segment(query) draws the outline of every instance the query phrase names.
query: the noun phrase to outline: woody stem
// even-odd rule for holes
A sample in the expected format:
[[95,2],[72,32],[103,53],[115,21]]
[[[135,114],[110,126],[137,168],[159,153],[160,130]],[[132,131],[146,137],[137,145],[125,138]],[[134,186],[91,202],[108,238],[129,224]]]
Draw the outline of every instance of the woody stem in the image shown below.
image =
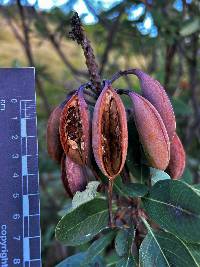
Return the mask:
[[96,92],[100,93],[101,91],[101,77],[100,77],[98,65],[95,58],[91,43],[86,34],[78,14],[79,13],[75,12],[74,13],[71,20],[71,24],[72,30],[70,33],[70,37],[74,40],[79,44],[80,44],[83,50],[86,61],[86,63],[88,70],[91,82]]
[[111,228],[114,227],[113,217],[112,208],[112,200],[113,184],[113,179],[109,179],[108,190],[108,200],[109,216],[109,223]]

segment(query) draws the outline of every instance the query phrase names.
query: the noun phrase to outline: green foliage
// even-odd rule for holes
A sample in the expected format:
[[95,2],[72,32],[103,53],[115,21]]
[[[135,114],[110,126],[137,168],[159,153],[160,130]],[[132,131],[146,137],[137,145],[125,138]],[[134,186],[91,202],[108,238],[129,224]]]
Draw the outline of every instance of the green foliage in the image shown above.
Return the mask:
[[86,253],[86,259],[82,262],[81,266],[84,267],[88,266],[89,264],[93,262],[96,257],[97,256],[102,253],[102,252],[111,242],[115,234],[113,231],[101,237],[97,240],[92,243],[92,244],[88,249]]
[[128,251],[128,240],[129,234],[127,230],[123,229],[119,230],[115,239],[115,249],[117,253],[120,257],[125,255]]
[[56,238],[60,241],[66,245],[70,246],[74,246],[82,244],[87,242],[93,238],[97,234],[107,227],[108,221],[108,209],[106,200],[102,198],[97,198],[83,204],[74,210],[68,213],[61,219],[56,228]]
[[[55,266],[58,267],[63,267],[72,266],[81,267],[83,262],[86,260],[87,260],[87,253],[81,252],[83,253],[78,253],[70,257],[69,257],[57,265]],[[100,267],[104,267],[105,265],[103,259],[101,257],[97,256],[92,261],[92,262],[87,264],[88,267],[92,267],[96,265],[98,265]]]
[[200,19],[196,17],[191,20],[188,20],[185,24],[180,31],[180,34],[185,37],[186,36],[190,35],[200,30]]
[[163,228],[186,241],[195,242],[200,242],[200,196],[199,192],[195,190],[190,186],[180,181],[165,180],[156,183],[152,188],[147,196],[145,196],[142,200],[144,207],[151,219],[157,223]]
[[180,239],[173,235],[167,232],[162,232],[160,231],[154,232],[146,221],[145,224],[148,229],[148,233],[142,243],[139,251],[140,257],[140,266],[143,267],[155,266],[156,267],[167,267],[174,266],[179,267],[186,266],[197,267],[200,263],[199,258],[198,260],[199,255],[195,255],[195,250],[191,248],[191,244],[189,245]]
[[143,184],[135,183],[133,183],[123,184],[120,177],[117,177],[115,180],[114,185],[114,189],[118,194],[123,195],[129,197],[139,197],[143,196],[147,193],[148,187]]

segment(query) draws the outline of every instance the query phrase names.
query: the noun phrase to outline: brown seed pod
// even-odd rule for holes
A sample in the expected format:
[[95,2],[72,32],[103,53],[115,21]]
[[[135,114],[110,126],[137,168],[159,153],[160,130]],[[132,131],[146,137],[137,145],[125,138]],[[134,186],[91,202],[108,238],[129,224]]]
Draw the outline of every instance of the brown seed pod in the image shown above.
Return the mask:
[[177,134],[175,134],[170,146],[170,161],[167,170],[172,179],[179,179],[182,175],[184,171],[185,167],[185,162],[186,158],[184,149],[182,143]]
[[47,149],[49,154],[52,159],[58,162],[60,162],[63,153],[63,149],[62,146],[60,142],[59,128],[60,118],[62,110],[62,108],[61,106],[57,106],[52,112],[48,120],[47,127],[46,137],[47,145]]
[[165,125],[170,141],[172,140],[175,133],[176,125],[175,114],[174,116],[173,108],[171,104],[170,100],[165,90],[161,84],[156,80],[151,77],[147,74],[140,70],[136,69],[134,71],[135,75],[139,78],[141,86],[142,91],[142,95],[154,106],[160,115]]
[[72,159],[75,162],[82,165],[88,164],[89,160],[90,146],[91,148],[90,141],[90,116],[87,105],[84,99],[82,90],[78,90],[78,92],[74,94],[66,104],[63,109],[60,120],[60,128],[59,126],[61,144],[66,155]]
[[63,153],[63,154],[61,162],[61,178],[65,189],[69,195],[70,196],[72,197],[77,191],[83,191],[86,187],[87,183],[86,172],[85,167],[76,163]]
[[95,105],[92,123],[92,145],[95,158],[97,164],[101,170],[105,175],[111,179],[115,178],[121,171],[124,165],[127,153],[128,139],[127,122],[125,109],[123,103],[121,99],[112,87],[108,84],[106,84],[99,97]]
[[168,135],[164,124],[159,114],[153,105],[147,100],[143,97],[135,93],[130,92],[129,95],[132,101],[133,105],[133,114],[137,130],[138,130],[140,141],[142,145],[150,166],[161,170],[165,170],[168,165],[170,157],[170,144]]

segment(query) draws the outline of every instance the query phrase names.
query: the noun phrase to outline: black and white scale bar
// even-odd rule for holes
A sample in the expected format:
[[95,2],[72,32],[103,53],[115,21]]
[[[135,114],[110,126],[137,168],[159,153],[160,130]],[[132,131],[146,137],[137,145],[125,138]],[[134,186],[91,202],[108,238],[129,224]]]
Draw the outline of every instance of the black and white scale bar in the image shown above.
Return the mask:
[[39,198],[38,165],[38,150],[37,141],[36,118],[35,92],[34,83],[34,68],[22,68],[14,69],[9,68],[5,69],[0,69],[0,266],[41,267],[40,248],[40,219]]

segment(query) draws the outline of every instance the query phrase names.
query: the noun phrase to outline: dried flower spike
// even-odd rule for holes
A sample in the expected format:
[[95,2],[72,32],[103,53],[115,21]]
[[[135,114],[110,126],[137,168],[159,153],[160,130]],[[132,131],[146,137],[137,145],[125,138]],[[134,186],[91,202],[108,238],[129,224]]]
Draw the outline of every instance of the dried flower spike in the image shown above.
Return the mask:
[[92,142],[93,150],[96,162],[99,167],[104,174],[111,179],[115,178],[121,171],[124,165],[127,153],[128,140],[128,136],[126,114],[124,106],[122,100],[111,86],[111,85],[106,83],[104,88],[101,93],[95,105],[92,123]]
[[175,135],[170,146],[170,161],[167,170],[172,179],[179,179],[182,175],[184,171],[185,167],[185,152],[182,143],[177,134],[175,134]]
[[153,105],[147,100],[143,97],[135,93],[130,92],[129,95],[132,101],[133,105],[133,113],[135,122],[143,148],[148,160],[149,164],[153,167],[158,169],[165,170],[168,165],[170,157],[170,144],[168,135],[164,124],[159,114]]
[[64,187],[67,192],[71,197],[78,191],[83,191],[85,188],[87,184],[87,181],[85,167],[76,163],[67,156],[64,154],[63,153],[61,164],[61,176]]
[[142,95],[154,106],[160,115],[165,125],[170,141],[172,140],[175,133],[176,125],[175,115],[174,114],[172,105],[166,92],[162,85],[156,80],[149,76],[149,75],[138,69],[134,69],[134,74],[139,78],[141,86],[142,91]]
[[47,143],[47,149],[49,154],[52,159],[60,163],[63,152],[63,149],[61,143],[60,144],[59,128],[60,118],[62,110],[62,108],[61,106],[57,106],[52,112],[48,120],[47,127],[46,137]]
[[60,120],[60,128],[59,126],[61,144],[66,155],[72,159],[76,163],[84,165],[89,162],[90,144],[90,116],[87,105],[84,99],[82,90],[78,90],[78,92],[74,94],[71,98],[66,104],[63,109]]

